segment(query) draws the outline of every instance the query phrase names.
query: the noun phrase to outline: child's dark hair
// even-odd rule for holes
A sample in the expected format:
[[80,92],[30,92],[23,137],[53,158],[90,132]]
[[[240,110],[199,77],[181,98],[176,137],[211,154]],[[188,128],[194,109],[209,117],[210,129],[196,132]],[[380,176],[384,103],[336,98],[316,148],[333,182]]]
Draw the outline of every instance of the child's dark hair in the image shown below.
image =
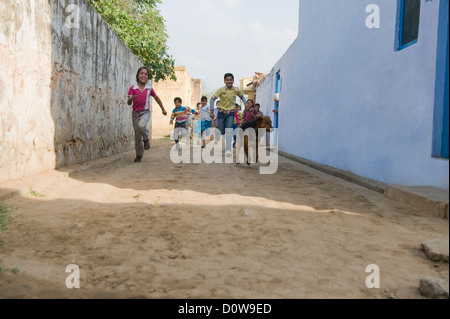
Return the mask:
[[137,72],[136,77],[136,82],[139,83],[139,77],[138,79],[140,71],[144,69],[147,70],[148,74],[148,80],[150,77],[150,72],[148,68],[144,66],[142,67],[140,67]]
[[206,96],[202,96],[201,101],[207,101],[207,97]]
[[255,107],[258,106],[260,107],[260,105],[261,104],[257,103],[256,102]]
[[182,99],[180,97],[176,97],[174,100],[174,102],[179,101],[181,105],[182,102]]
[[228,77],[230,77],[231,76],[234,81],[234,75],[231,73],[226,73],[224,76],[224,80]]

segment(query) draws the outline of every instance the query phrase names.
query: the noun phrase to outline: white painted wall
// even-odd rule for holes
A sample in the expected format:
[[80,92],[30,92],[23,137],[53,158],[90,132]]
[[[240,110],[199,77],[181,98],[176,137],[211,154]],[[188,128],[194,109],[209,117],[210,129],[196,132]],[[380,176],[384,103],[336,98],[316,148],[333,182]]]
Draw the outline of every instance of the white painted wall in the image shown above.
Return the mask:
[[[282,82],[280,97],[279,130],[279,144],[280,150],[291,154],[390,184],[433,186],[449,190],[449,161],[431,157],[435,90],[437,34],[439,11],[439,1],[422,1],[420,26],[418,43],[401,51],[395,52],[397,12],[397,0],[360,0],[350,2],[346,0],[300,0],[299,36],[275,66],[257,90],[257,102],[261,104],[264,114],[272,114],[276,72],[280,71]],[[367,15],[366,8],[370,4],[378,4],[381,15],[381,29],[368,29],[365,23]]]

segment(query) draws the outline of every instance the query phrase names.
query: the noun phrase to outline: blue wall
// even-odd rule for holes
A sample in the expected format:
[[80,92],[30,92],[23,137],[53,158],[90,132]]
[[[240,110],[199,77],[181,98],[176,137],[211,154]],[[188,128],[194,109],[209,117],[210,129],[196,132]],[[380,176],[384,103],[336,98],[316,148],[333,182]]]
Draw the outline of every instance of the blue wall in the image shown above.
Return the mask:
[[[278,134],[280,150],[317,162],[349,171],[359,175],[392,184],[433,186],[449,190],[449,161],[432,157],[432,153],[436,74],[436,65],[439,13],[439,0],[422,1],[419,36],[418,42],[400,51],[396,51],[397,1],[387,0],[368,0],[352,1],[350,5],[348,0],[300,0],[299,36],[275,66],[257,90],[257,100],[266,114],[272,114],[276,72],[280,72],[282,80],[279,109],[279,130]],[[370,4],[378,4],[381,15],[381,29],[368,29],[365,23],[367,15],[366,8]]]
[[438,29],[438,42],[436,64],[436,78],[434,120],[433,151],[433,156],[448,158],[449,152],[449,106],[448,93],[449,87],[448,79],[449,75],[448,71],[449,51],[449,16],[448,12],[449,8],[449,1],[441,1],[440,6],[440,13]]

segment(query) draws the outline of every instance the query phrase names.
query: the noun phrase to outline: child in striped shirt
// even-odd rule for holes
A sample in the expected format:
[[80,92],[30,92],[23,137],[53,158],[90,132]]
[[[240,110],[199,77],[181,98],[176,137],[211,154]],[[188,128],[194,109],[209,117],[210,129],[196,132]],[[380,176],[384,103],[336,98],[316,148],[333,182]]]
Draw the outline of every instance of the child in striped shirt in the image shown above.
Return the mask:
[[180,136],[183,137],[187,136],[186,121],[190,113],[191,114],[198,115],[199,113],[193,110],[188,107],[181,106],[183,100],[177,96],[174,100],[175,107],[172,112],[170,123],[172,125],[175,119],[174,134],[174,138],[176,146],[176,150],[179,150],[181,148],[179,144]]

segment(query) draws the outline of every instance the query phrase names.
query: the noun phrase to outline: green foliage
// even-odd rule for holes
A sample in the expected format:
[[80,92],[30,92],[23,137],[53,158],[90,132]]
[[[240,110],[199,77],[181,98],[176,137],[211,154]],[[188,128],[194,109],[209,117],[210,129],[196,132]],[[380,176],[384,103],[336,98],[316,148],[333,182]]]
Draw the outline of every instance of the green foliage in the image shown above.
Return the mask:
[[[12,217],[8,214],[13,208],[4,204],[1,201],[0,203],[0,233],[8,229],[7,226],[7,224],[13,221],[13,217]],[[0,238],[0,247],[2,247],[4,243],[1,239],[1,236]]]
[[45,195],[40,193],[35,190],[30,186],[29,188],[29,192],[32,196],[39,197],[45,197]]
[[170,135],[169,133],[168,135],[166,135],[161,138],[156,139],[154,140],[159,140],[170,141],[171,140]]
[[164,80],[168,77],[175,81],[174,61],[167,51],[167,36],[164,20],[157,8],[157,4],[161,3],[161,0],[89,0],[103,18],[128,47],[150,71],[149,77],[155,81]]
[[20,271],[17,267],[11,268],[4,268],[0,266],[0,273],[9,272],[13,272],[11,273],[16,274],[20,272]]
[[12,217],[10,217],[7,213],[12,210],[12,207],[6,205],[0,202],[0,231],[3,231],[7,229],[6,225],[7,223],[12,221]]
[[6,205],[1,202],[0,203],[0,231],[3,231],[7,229],[6,224],[12,221],[13,219],[8,213],[14,209],[10,206]]

